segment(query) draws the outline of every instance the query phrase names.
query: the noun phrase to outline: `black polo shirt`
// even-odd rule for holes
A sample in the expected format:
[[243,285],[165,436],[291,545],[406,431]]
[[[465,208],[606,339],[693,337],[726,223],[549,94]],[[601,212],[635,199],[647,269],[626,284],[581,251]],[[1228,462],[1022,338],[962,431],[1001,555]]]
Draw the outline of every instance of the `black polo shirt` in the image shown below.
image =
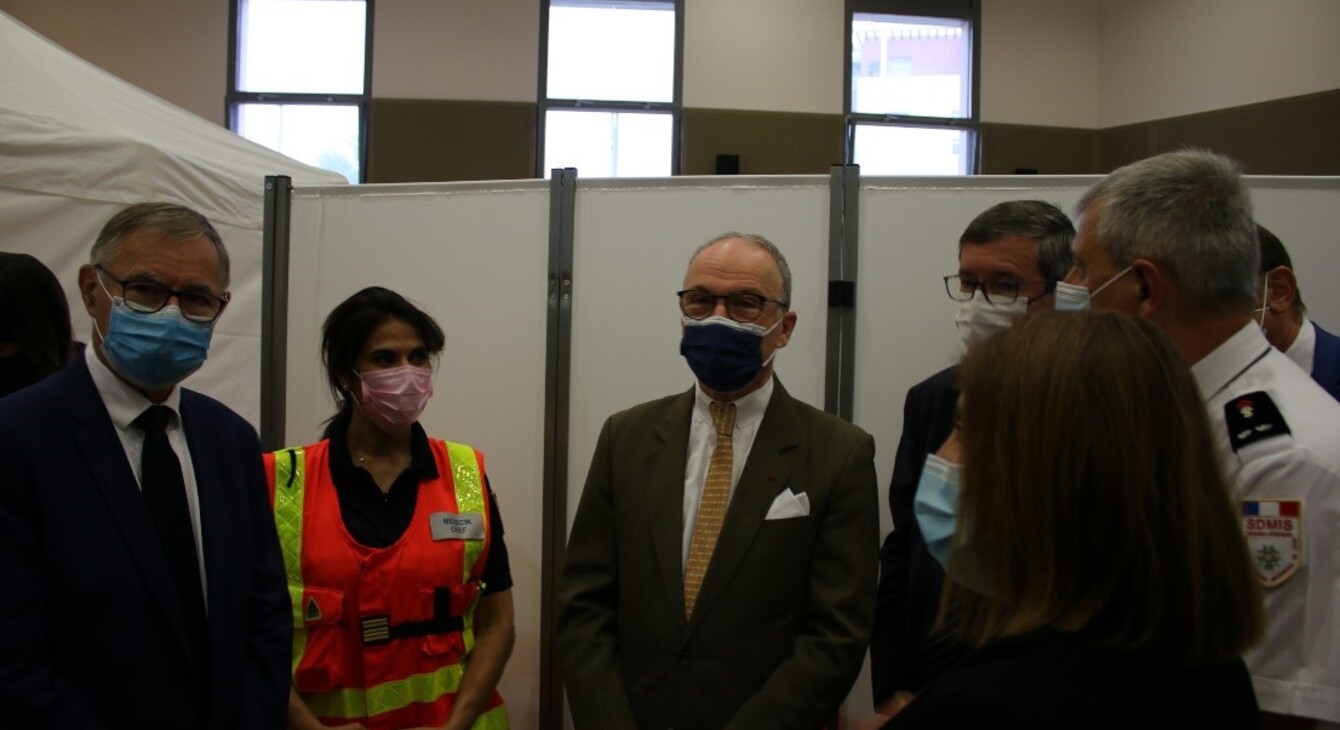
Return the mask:
[[[384,494],[367,471],[353,463],[346,441],[346,428],[338,425],[329,430],[329,463],[332,479],[337,493],[343,522],[350,535],[361,544],[373,548],[384,548],[396,542],[409,526],[415,512],[420,483],[438,478],[438,471],[424,429],[416,422],[411,428],[411,462]],[[491,541],[482,575],[485,586],[483,593],[487,594],[509,589],[513,586],[503,527],[495,496],[484,476],[492,532]]]

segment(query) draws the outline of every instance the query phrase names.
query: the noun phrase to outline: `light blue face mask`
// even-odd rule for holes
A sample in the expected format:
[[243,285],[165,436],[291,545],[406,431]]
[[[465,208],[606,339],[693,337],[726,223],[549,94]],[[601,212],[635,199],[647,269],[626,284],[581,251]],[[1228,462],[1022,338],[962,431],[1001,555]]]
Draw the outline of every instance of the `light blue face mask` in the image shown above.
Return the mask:
[[1107,287],[1132,270],[1132,266],[1128,266],[1109,279],[1095,290],[1091,292],[1084,286],[1059,281],[1056,286],[1053,306],[1055,311],[1083,311],[1091,308],[1091,300]]
[[932,454],[926,459],[916,491],[914,503],[914,514],[920,528],[923,539],[932,557],[943,567],[947,567],[953,543],[960,483],[961,467]]
[[108,332],[98,332],[102,339],[101,350],[109,366],[126,381],[145,390],[159,390],[172,387],[203,365],[212,339],[212,324],[193,322],[183,317],[177,305],[169,305],[154,313],[139,312],[131,309],[122,297],[112,297],[112,304]]

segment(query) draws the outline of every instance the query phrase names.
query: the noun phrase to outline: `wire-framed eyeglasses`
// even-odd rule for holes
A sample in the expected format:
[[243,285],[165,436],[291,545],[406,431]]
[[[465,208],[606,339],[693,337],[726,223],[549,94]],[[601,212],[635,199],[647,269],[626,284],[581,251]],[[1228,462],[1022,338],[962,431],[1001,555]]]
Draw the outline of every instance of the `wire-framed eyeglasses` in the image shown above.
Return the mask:
[[748,292],[735,292],[730,294],[720,295],[697,289],[687,289],[676,292],[682,313],[691,319],[700,320],[711,316],[716,309],[718,301],[725,300],[727,316],[738,322],[747,323],[755,321],[762,315],[769,303],[776,304],[785,309],[789,303]]

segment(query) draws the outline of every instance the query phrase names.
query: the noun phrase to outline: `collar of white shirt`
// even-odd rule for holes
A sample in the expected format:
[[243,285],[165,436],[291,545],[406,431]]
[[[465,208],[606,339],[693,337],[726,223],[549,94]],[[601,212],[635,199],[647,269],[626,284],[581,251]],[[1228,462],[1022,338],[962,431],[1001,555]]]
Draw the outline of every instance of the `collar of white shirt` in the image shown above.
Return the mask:
[[1251,321],[1209,354],[1193,365],[1191,370],[1200,388],[1203,399],[1208,400],[1227,386],[1247,369],[1256,360],[1269,351],[1270,346],[1256,321]]
[[[119,432],[139,434],[133,427],[133,421],[154,403],[119,377],[97,356],[94,350],[97,345],[91,342],[84,348],[86,361],[92,380],[102,399],[112,421]],[[179,421],[180,405],[180,388],[174,387],[167,398],[162,404],[170,408],[179,417],[173,421]]]
[[1304,317],[1299,331],[1293,342],[1286,351],[1285,355],[1299,366],[1302,370],[1310,375],[1313,371],[1315,354],[1316,334],[1314,326],[1308,319]]
[[[735,430],[756,426],[762,419],[774,389],[774,379],[769,377],[765,383],[756,390],[734,401],[736,407]],[[703,390],[701,384],[695,384],[695,400],[693,418],[701,422],[712,423],[709,406],[714,401]]]

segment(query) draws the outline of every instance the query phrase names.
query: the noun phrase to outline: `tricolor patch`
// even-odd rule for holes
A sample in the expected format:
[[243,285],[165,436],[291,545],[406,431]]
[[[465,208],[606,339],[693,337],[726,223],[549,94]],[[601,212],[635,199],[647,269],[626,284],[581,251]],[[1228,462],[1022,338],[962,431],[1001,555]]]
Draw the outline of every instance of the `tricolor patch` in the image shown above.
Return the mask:
[[1302,499],[1265,499],[1261,500],[1243,500],[1242,513],[1243,526],[1253,564],[1263,585],[1268,588],[1276,587],[1287,581],[1302,565],[1303,536]]

